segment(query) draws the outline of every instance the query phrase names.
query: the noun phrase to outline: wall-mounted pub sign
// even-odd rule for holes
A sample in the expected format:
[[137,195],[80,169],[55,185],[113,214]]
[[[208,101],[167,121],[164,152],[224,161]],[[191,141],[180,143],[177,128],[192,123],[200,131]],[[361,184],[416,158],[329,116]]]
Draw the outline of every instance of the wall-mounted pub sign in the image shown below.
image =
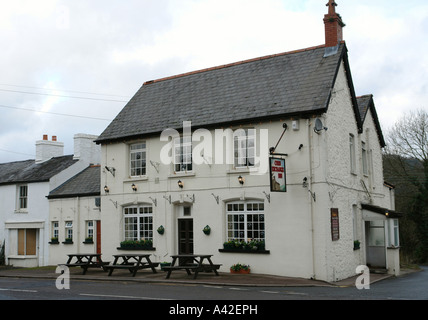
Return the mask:
[[271,192],[287,192],[286,181],[286,168],[285,159],[279,158],[270,158],[270,172],[271,182],[270,180],[271,188]]

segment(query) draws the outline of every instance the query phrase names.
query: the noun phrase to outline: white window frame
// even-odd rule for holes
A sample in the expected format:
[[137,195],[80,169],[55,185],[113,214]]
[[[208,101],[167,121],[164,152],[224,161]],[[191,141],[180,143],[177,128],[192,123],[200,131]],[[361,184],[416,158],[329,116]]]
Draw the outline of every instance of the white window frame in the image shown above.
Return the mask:
[[248,168],[255,167],[256,145],[256,130],[252,128],[244,129],[241,128],[234,131],[233,136],[233,142],[234,168]]
[[192,136],[182,136],[174,139],[173,156],[174,172],[184,173],[189,172],[193,172],[193,163]]
[[130,177],[141,177],[147,175],[147,147],[146,140],[138,143],[132,144],[129,147],[130,153],[129,151],[130,157],[129,161],[130,165]]
[[368,154],[366,143],[362,141],[361,144],[362,144],[361,148],[362,152],[362,167],[363,175],[368,176],[369,172]]
[[149,204],[142,204],[142,205],[123,207],[123,237],[125,241],[153,240],[153,206]]
[[57,221],[53,221],[52,224],[52,233],[51,238],[59,239],[59,222]]
[[65,224],[65,239],[69,239],[73,240],[73,221],[66,221]]
[[18,185],[17,188],[17,210],[24,211],[26,211],[28,208],[28,185]]
[[94,226],[94,222],[93,220],[90,220],[86,221],[86,238],[90,238],[94,239],[94,230],[95,230]]
[[226,233],[227,241],[236,240],[247,242],[253,240],[265,241],[266,235],[264,201],[235,201],[226,203]]
[[351,168],[350,169],[352,174],[356,174],[356,163],[355,144],[355,137],[353,134],[349,134],[349,139],[350,157],[350,164]]

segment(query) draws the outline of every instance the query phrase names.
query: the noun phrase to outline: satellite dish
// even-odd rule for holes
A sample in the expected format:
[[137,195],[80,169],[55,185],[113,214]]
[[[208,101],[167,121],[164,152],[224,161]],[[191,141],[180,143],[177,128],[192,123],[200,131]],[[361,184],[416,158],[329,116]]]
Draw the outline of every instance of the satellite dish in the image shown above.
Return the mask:
[[314,131],[318,134],[320,134],[322,130],[327,130],[327,127],[324,127],[323,123],[322,122],[318,117],[315,122],[315,124]]

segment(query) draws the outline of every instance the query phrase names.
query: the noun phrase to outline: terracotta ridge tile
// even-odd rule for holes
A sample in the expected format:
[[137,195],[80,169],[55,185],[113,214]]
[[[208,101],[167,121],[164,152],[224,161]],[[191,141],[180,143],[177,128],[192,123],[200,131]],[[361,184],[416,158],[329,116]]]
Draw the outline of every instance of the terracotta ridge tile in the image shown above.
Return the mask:
[[[268,55],[264,56],[236,62],[203,69],[166,77],[155,80],[151,80],[144,83],[143,86],[174,79],[191,75],[217,70],[223,69],[247,63],[264,60],[276,57],[303,52],[309,51],[317,49],[324,48],[325,44],[322,45],[314,46],[302,49],[294,50],[276,54]],[[341,43],[345,43],[342,40]]]

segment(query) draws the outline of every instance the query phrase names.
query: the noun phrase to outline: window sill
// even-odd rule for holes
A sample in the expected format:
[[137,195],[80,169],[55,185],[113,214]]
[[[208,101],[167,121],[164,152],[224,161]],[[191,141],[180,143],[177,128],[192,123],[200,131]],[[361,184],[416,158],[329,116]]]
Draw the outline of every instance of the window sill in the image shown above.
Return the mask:
[[28,214],[28,211],[25,209],[17,209],[13,211],[15,212],[13,213],[18,214]]
[[148,176],[136,176],[134,177],[130,177],[127,179],[123,180],[124,183],[130,182],[143,181],[148,181]]
[[171,174],[168,175],[168,178],[173,178],[190,177],[194,177],[196,175],[195,172],[191,171],[189,172],[175,172]]
[[243,167],[241,168],[236,168],[230,169],[225,172],[228,174],[240,174],[254,172],[256,169],[258,172],[258,168],[254,167]]
[[125,251],[154,251],[157,249],[153,247],[151,248],[143,248],[145,247],[137,248],[139,247],[132,248],[118,247],[115,249]]
[[235,253],[252,254],[270,254],[270,250],[251,250],[233,249],[218,249],[219,252],[224,253]]
[[64,244],[68,245],[73,244],[73,241],[65,241],[61,243]]

